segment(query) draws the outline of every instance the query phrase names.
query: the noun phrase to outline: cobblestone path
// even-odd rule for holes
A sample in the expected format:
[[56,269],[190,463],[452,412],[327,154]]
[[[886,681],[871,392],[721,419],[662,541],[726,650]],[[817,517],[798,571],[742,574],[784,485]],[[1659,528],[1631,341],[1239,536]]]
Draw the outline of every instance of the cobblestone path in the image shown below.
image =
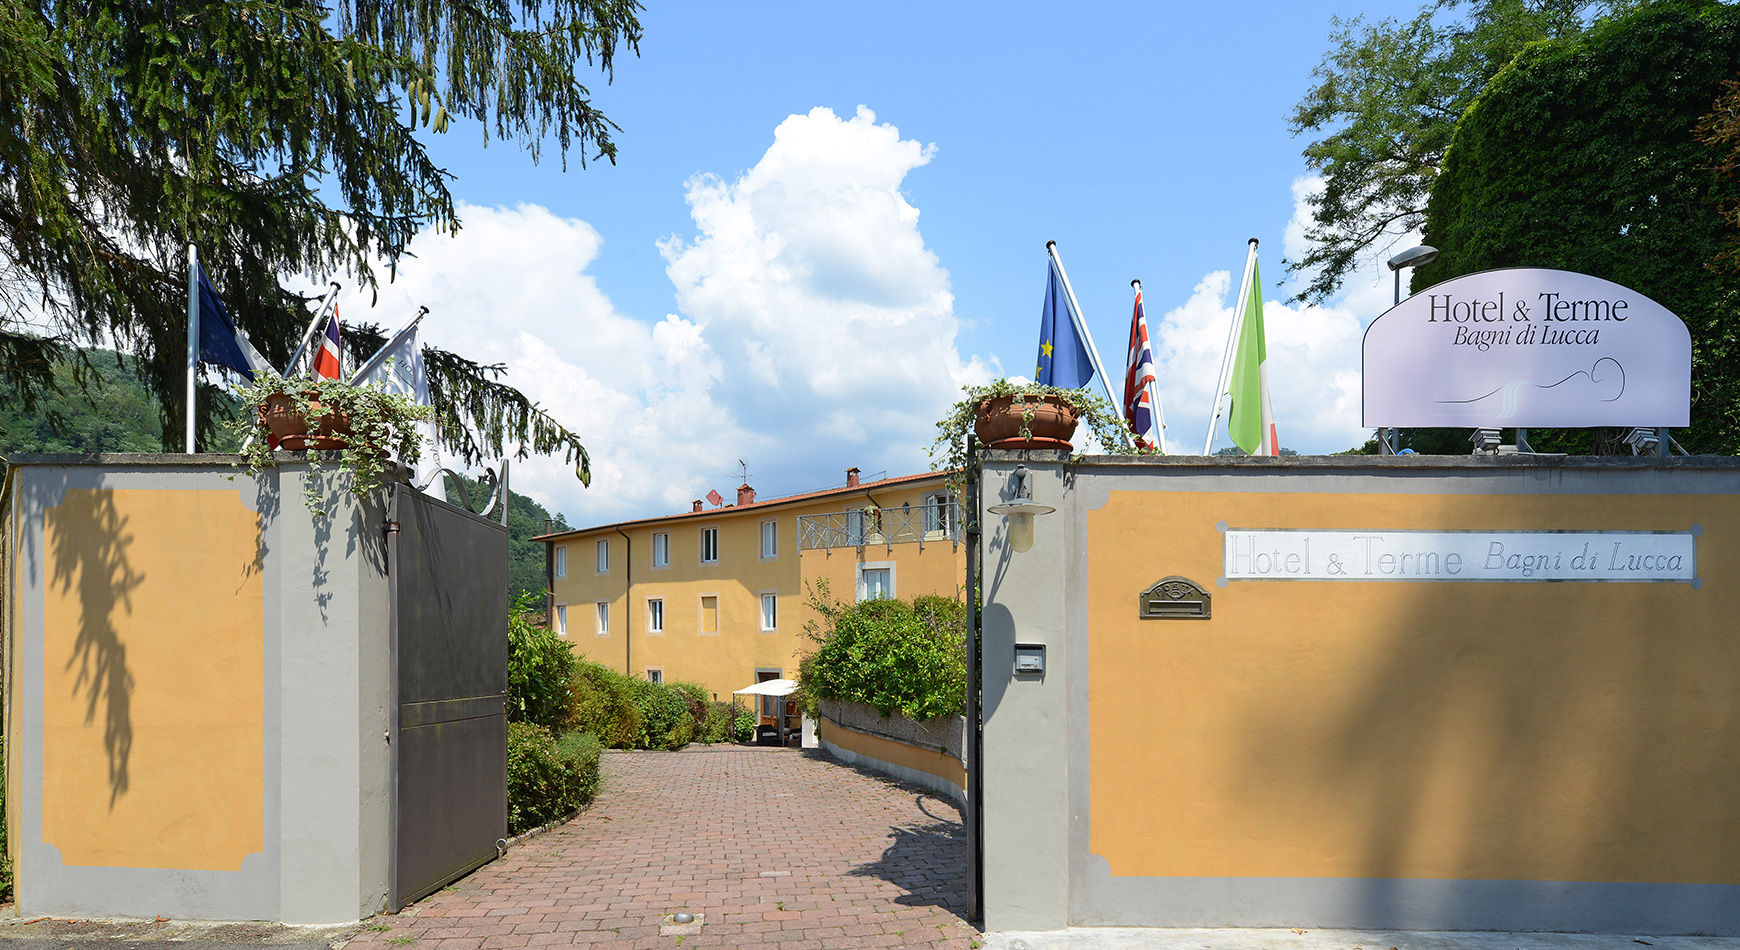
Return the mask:
[[[946,798],[838,763],[820,751],[696,746],[677,752],[607,753],[603,759],[604,787],[593,805],[573,820],[512,849],[507,856],[399,914],[375,918],[349,945],[352,950],[448,950],[579,945],[597,948],[759,948],[976,947],[978,932],[965,922],[969,842],[957,806]],[[681,911],[705,916],[698,933],[672,933],[664,916]]]

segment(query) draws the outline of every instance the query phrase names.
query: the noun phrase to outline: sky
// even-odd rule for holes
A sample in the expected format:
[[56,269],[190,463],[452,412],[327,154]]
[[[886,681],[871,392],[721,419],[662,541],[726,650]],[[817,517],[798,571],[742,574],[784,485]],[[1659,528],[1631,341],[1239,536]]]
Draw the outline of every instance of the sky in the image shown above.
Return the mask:
[[1094,340],[1120,394],[1135,277],[1142,280],[1171,452],[1201,453],[1248,238],[1258,238],[1274,410],[1282,445],[1310,455],[1359,445],[1359,337],[1391,301],[1391,278],[1375,254],[1339,297],[1315,308],[1288,303],[1297,287],[1282,261],[1303,252],[1304,198],[1316,184],[1286,123],[1328,46],[1332,16],[1408,17],[1415,6],[1371,0],[1355,5],[1305,1],[1252,8],[1201,4],[751,4],[649,3],[639,57],[620,57],[612,81],[594,75],[594,104],[620,126],[616,164],[545,151],[541,161],[462,122],[431,140],[434,159],[453,174],[462,231],[420,235],[373,307],[351,288],[339,300],[345,318],[395,325],[422,304],[424,340],[478,360],[506,362],[509,379],[582,437],[592,456],[593,485],[584,489],[558,458],[515,464],[512,485],[580,526],[681,511],[713,489],[730,498],[745,476],[763,499],[843,484],[847,467],[893,476],[927,470],[934,427],[966,385],[1033,373],[1049,240],[1055,240]]

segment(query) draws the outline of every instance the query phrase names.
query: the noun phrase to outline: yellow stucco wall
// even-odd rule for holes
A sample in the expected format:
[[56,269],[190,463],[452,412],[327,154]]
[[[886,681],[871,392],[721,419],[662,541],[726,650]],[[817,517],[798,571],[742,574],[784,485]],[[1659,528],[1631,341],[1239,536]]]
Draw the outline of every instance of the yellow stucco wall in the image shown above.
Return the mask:
[[[640,677],[649,669],[660,669],[666,681],[694,681],[727,702],[735,690],[754,683],[756,670],[774,670],[795,679],[799,658],[814,647],[801,631],[814,614],[806,605],[806,584],[826,578],[835,597],[850,601],[855,597],[857,563],[887,561],[895,563],[896,595],[905,598],[920,593],[956,594],[961,586],[966,550],[944,539],[896,544],[799,552],[798,518],[861,508],[869,502],[862,491],[783,504],[738,508],[728,506],[693,515],[623,527],[631,543],[613,528],[589,529],[554,543],[567,545],[567,576],[553,579],[554,602],[568,605],[567,639],[587,658]],[[943,487],[941,478],[869,490],[882,508],[915,507]],[[701,633],[701,597],[719,597],[719,633]],[[719,562],[700,562],[701,529],[719,529]],[[761,631],[761,594],[773,591],[778,599],[776,631]],[[760,524],[776,521],[777,553],[771,560],[760,557]],[[669,567],[652,568],[653,534],[669,533]],[[664,601],[664,634],[648,634],[648,599]],[[609,601],[609,635],[597,636],[596,602]],[[609,542],[608,572],[596,571],[599,540]]]
[[[1740,499],[1725,496],[1407,495],[1113,492],[1107,505],[1089,514],[1090,851],[1105,857],[1114,876],[1411,878],[1740,884],[1740,635]],[[1222,572],[1221,519],[1236,528],[1575,530],[1685,530],[1698,523],[1699,591],[1686,584],[1509,583],[1213,582]],[[1213,594],[1212,620],[1137,620],[1137,592],[1170,573],[1193,578]]]
[[44,656],[42,834],[68,865],[237,871],[246,855],[263,850],[263,742],[264,736],[263,587],[259,564],[259,518],[231,491],[69,490],[63,502],[45,513]]
[[959,760],[948,754],[849,729],[824,718],[817,723],[817,736],[822,740],[849,751],[896,765],[927,773],[948,782],[965,792],[968,780],[966,769]]

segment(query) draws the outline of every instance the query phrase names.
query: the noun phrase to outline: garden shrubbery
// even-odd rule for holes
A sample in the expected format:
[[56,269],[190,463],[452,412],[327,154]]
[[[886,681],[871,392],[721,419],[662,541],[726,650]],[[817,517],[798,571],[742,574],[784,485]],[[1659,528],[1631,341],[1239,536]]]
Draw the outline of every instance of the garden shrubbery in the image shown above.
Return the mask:
[[962,713],[965,708],[967,620],[965,605],[950,598],[927,594],[910,600],[880,599],[848,604],[833,598],[824,581],[811,590],[809,604],[823,620],[807,624],[805,632],[818,646],[800,662],[799,683],[809,702],[820,699],[853,701],[873,706],[884,716],[898,712],[915,721]]
[[510,828],[514,834],[570,813],[590,801],[599,783],[598,760],[602,748],[675,750],[692,741],[718,742],[753,736],[753,718],[734,714],[731,704],[710,702],[705,688],[689,683],[656,684],[624,675],[574,653],[570,644],[539,623],[536,597],[517,599],[509,619],[509,794]]
[[510,834],[518,834],[568,815],[592,800],[600,781],[599,762],[602,746],[593,735],[571,732],[557,738],[544,726],[527,722],[510,722],[508,726],[508,793]]

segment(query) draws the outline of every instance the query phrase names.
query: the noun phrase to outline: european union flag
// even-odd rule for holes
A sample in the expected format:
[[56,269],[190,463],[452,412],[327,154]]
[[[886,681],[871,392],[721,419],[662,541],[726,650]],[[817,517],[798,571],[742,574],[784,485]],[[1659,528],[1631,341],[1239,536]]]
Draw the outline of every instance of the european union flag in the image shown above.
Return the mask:
[[1037,383],[1064,388],[1081,388],[1087,386],[1093,375],[1092,363],[1085,343],[1080,336],[1070,315],[1069,305],[1054,262],[1049,265],[1049,279],[1042,312],[1036,379]]

